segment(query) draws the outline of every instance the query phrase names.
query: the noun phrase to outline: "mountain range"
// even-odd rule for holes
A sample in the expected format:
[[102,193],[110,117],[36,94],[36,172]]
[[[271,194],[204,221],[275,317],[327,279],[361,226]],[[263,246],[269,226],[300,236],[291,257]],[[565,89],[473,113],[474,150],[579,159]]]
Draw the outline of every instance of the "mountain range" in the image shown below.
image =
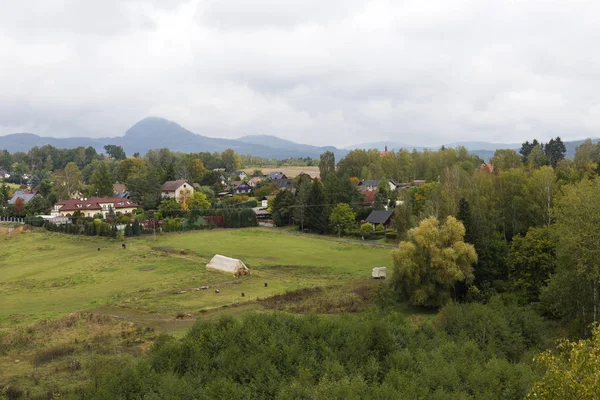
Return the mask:
[[[90,138],[82,137],[62,138],[44,137],[29,133],[18,133],[0,136],[0,148],[13,152],[21,151],[26,152],[33,147],[38,146],[51,145],[57,148],[72,148],[80,146],[86,147],[91,146],[100,152],[104,152],[104,146],[110,144],[122,146],[128,155],[138,152],[143,154],[152,149],[168,148],[173,151],[190,152],[220,152],[229,148],[241,154],[251,154],[259,157],[279,159],[306,157],[317,158],[326,151],[332,151],[338,160],[345,156],[350,150],[359,148],[383,150],[387,146],[389,150],[408,149],[421,151],[426,148],[433,149],[438,147],[415,146],[389,142],[380,142],[366,143],[345,148],[337,148],[333,146],[317,146],[300,144],[271,135],[250,135],[234,139],[214,138],[193,133],[176,123],[162,118],[148,117],[138,122],[128,129],[122,137]],[[447,144],[446,147],[464,146],[471,152],[487,160],[491,157],[496,149],[519,149],[521,144],[510,144],[479,142],[456,142]],[[573,157],[576,147],[584,140],[565,142],[568,157]]]

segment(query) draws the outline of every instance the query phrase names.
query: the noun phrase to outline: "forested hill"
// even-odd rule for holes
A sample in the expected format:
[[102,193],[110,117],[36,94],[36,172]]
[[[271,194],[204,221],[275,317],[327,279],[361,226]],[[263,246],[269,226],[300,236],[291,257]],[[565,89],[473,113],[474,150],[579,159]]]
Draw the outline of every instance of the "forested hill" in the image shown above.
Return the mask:
[[61,138],[43,137],[29,133],[18,133],[0,137],[0,148],[12,152],[22,151],[26,152],[36,146],[52,145],[57,148],[72,148],[81,146],[86,147],[91,146],[101,153],[104,146],[109,144],[121,146],[129,154],[138,153],[145,154],[148,150],[166,148],[172,151],[193,152],[221,152],[229,148],[240,154],[251,154],[258,157],[279,159],[308,157],[317,158],[326,151],[332,151],[339,159],[347,154],[348,150],[331,147],[323,147],[300,144],[275,137],[265,135],[244,137],[237,139],[214,138],[193,133],[176,123],[162,118],[149,117],[138,122],[128,129],[123,136],[93,139],[80,137],[70,138]]

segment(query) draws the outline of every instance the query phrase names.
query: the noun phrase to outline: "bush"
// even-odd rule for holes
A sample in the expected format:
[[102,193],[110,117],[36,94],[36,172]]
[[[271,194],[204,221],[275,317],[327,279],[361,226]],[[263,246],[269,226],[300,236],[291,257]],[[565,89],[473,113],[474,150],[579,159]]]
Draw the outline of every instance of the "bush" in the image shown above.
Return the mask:
[[394,240],[394,241],[398,239],[398,235],[397,232],[385,232],[385,238],[388,240]]

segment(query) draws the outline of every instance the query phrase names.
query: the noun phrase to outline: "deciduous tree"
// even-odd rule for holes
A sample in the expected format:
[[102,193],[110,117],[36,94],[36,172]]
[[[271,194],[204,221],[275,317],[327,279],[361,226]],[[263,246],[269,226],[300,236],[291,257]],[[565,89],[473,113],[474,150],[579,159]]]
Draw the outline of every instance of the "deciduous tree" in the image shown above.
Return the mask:
[[398,249],[392,252],[394,267],[391,284],[401,297],[415,305],[438,307],[443,305],[453,298],[456,283],[461,282],[468,284],[474,280],[473,265],[477,260],[477,255],[473,246],[464,242],[465,229],[462,223],[453,217],[448,217],[442,225],[434,216],[422,221],[418,227],[411,229],[408,233],[408,241],[401,242]]

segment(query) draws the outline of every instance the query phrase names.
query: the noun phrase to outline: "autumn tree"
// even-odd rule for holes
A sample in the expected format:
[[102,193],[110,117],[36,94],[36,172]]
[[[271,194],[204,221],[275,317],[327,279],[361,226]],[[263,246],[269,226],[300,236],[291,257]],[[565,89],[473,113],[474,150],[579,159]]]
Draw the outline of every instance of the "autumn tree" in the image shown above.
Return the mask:
[[391,283],[392,288],[405,300],[414,305],[437,307],[444,305],[453,298],[456,284],[461,281],[468,285],[474,278],[472,265],[477,261],[477,255],[473,245],[464,242],[465,229],[462,223],[453,217],[448,217],[442,224],[433,216],[422,221],[418,227],[411,229],[408,233],[408,240],[400,243],[398,248],[392,252],[394,267]]
[[536,363],[544,368],[545,372],[541,380],[534,385],[526,399],[561,399],[598,400],[600,391],[600,348],[600,328],[596,326],[590,339],[576,341],[562,340],[554,350],[549,350],[539,355],[535,359]]
[[52,177],[57,192],[60,199],[66,199],[80,191],[83,183],[80,168],[73,162],[69,162],[64,169],[55,171]]

